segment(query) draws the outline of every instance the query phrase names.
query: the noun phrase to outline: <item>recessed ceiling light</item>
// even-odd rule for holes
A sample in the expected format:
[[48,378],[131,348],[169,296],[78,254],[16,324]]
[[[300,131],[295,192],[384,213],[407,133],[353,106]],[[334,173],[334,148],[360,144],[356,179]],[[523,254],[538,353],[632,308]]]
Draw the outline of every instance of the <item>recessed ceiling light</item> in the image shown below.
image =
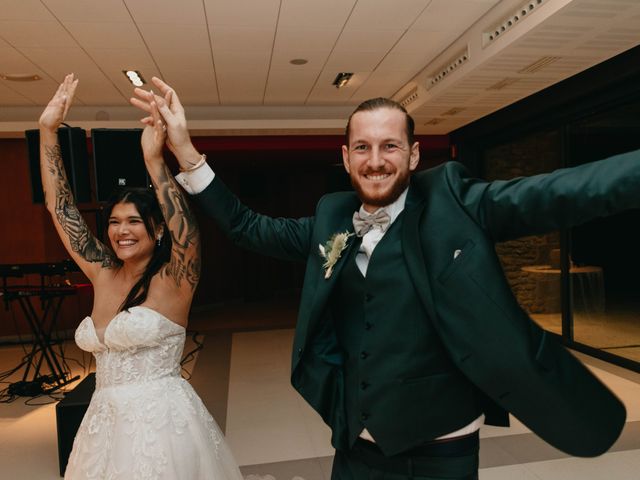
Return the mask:
[[8,74],[0,74],[0,78],[4,80],[12,81],[25,82],[41,80],[41,77],[35,74],[12,74],[6,73]]
[[349,72],[340,72],[342,73],[338,73],[334,80],[332,84],[338,89],[345,86],[353,76],[353,73]]
[[308,63],[308,60],[306,59],[301,58],[298,58],[290,60],[290,63],[294,65],[303,65]]
[[138,71],[132,70],[123,70],[122,72],[124,73],[127,78],[134,86],[139,87],[143,86],[146,83],[142,76]]

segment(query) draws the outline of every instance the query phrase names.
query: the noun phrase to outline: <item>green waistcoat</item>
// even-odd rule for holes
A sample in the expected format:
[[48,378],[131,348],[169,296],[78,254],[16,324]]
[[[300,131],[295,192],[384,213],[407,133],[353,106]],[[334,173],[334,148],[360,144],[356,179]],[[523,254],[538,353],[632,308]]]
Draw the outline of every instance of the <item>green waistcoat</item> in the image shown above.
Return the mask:
[[402,451],[468,425],[481,413],[474,387],[454,365],[441,342],[420,301],[403,259],[400,235],[403,215],[401,214],[376,247],[370,260],[365,278],[358,268],[355,260],[357,248],[351,250],[330,300],[332,315],[339,344],[344,353],[345,414],[349,446],[353,444],[365,426],[375,439],[380,439],[387,450]]

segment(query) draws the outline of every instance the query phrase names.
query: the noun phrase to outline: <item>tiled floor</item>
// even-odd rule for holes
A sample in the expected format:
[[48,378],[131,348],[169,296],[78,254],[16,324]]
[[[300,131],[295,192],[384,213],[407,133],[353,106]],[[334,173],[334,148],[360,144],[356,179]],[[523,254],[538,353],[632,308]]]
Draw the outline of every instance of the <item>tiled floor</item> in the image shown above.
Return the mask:
[[[247,480],[329,480],[333,452],[330,446],[328,429],[289,385],[291,344],[293,334],[291,312],[283,311],[275,329],[269,329],[258,317],[272,315],[257,308],[225,312],[226,320],[217,315],[213,318],[208,314],[197,315],[191,326],[204,334],[204,348],[190,365],[193,371],[191,381],[221,426],[226,429],[226,436]],[[581,355],[587,365],[620,396],[627,406],[628,421],[621,437],[608,454],[594,459],[571,458],[547,445],[516,420],[509,429],[484,427],[481,432],[481,480],[638,480],[640,470],[640,375]],[[46,480],[58,479],[55,405],[27,406],[21,398],[12,403],[0,405],[0,478]],[[21,347],[1,347],[0,352],[0,372],[14,366],[22,354]],[[82,358],[77,348],[69,347],[67,352],[70,357]],[[81,368],[70,364],[81,374]]]

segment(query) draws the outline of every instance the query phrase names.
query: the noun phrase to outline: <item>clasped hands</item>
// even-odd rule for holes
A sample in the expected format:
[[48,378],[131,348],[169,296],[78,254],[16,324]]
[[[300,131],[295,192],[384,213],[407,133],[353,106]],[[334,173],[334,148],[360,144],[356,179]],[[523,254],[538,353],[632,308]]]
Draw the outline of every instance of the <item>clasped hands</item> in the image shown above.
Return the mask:
[[182,170],[186,170],[197,164],[201,156],[192,144],[188,130],[184,109],[175,91],[168,84],[154,76],[151,81],[158,90],[158,93],[138,88],[133,89],[136,96],[130,99],[131,104],[148,114],[140,120],[145,126],[142,138],[142,143],[146,161],[161,161],[161,153],[163,145],[166,141],[167,146],[176,157]]

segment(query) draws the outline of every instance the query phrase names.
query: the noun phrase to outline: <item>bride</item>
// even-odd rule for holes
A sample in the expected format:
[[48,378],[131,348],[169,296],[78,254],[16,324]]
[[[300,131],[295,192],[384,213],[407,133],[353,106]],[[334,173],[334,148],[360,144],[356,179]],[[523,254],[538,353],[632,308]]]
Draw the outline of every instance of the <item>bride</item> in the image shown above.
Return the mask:
[[77,209],[67,181],[56,132],[70,108],[78,82],[72,74],[66,76],[39,119],[42,180],[46,204],[58,233],[68,252],[94,285],[93,313],[82,321],[76,331],[76,341],[80,348],[92,352],[96,359],[96,390],[77,434],[64,479],[185,479],[239,480],[243,479],[219,428],[193,389],[180,375],[180,361],[191,302],[200,274],[200,244],[198,227],[184,197],[163,160],[162,151],[166,136],[165,129],[155,105],[145,123],[141,141],[146,165],[156,193],[148,189],[127,189],[117,193],[105,210],[109,247],[94,237]]

